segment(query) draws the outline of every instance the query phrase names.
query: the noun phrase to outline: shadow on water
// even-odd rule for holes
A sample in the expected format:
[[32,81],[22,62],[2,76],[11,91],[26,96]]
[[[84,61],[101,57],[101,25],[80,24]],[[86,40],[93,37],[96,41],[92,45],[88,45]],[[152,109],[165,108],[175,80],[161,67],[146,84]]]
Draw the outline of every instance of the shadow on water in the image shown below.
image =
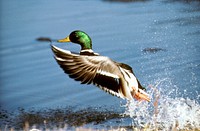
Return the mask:
[[51,42],[53,40],[51,38],[45,37],[40,37],[36,38],[37,41],[42,42]]
[[146,48],[142,50],[144,53],[155,53],[161,51],[168,51],[165,49],[156,47],[152,47],[150,48]]

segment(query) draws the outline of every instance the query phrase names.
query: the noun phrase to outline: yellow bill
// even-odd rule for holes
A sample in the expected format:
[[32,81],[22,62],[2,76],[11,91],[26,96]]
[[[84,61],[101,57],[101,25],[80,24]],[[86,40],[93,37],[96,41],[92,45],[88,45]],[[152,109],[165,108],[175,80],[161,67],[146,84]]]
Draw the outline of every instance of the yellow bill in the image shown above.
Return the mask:
[[57,42],[63,42],[61,43],[66,42],[70,42],[69,36],[63,39],[57,40]]

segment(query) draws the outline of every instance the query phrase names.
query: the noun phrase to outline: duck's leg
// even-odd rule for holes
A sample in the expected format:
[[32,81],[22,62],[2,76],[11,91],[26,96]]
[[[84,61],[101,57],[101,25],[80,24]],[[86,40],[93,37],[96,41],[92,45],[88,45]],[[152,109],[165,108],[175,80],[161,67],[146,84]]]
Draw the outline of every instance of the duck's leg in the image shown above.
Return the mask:
[[140,89],[137,91],[132,91],[131,93],[136,100],[145,100],[149,102],[150,100],[149,96],[142,90]]

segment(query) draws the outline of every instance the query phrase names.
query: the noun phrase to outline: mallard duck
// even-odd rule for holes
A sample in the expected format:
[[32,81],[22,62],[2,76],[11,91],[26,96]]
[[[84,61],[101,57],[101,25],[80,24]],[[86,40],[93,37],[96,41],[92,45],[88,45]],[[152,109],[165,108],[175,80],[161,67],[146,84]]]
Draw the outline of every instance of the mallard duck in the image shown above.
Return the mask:
[[55,56],[54,56],[57,62],[64,71],[65,73],[69,75],[70,78],[72,78],[77,81],[81,81],[81,84],[93,84],[105,91],[115,96],[125,99],[131,100],[134,98],[137,100],[143,100],[150,101],[149,95],[145,92],[145,88],[143,88],[138,80],[135,76],[133,72],[131,67],[128,65],[123,63],[119,63],[105,56],[102,56],[92,50],[92,41],[90,37],[85,32],[78,30],[71,32],[69,36],[63,39],[58,40],[57,42],[70,42],[75,43],[80,45],[81,47],[80,53],[73,53],[70,51],[59,48],[53,45],[51,45],[52,50]]

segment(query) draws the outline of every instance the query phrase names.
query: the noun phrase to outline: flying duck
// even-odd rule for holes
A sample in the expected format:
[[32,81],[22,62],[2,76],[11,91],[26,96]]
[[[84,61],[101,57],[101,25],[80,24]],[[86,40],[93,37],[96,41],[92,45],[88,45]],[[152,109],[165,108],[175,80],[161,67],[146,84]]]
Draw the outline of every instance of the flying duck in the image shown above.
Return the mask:
[[58,40],[57,42],[70,42],[75,43],[80,45],[81,47],[80,53],[73,53],[70,51],[59,48],[53,45],[51,45],[52,50],[54,54],[55,59],[60,66],[69,77],[77,81],[80,81],[82,85],[83,84],[93,84],[105,91],[113,95],[121,98],[130,100],[134,99],[139,100],[143,100],[150,101],[149,95],[145,92],[145,88],[141,86],[140,82],[138,80],[135,76],[130,66],[126,64],[114,61],[108,57],[99,55],[99,54],[94,52],[92,49],[92,41],[90,37],[85,32],[78,30],[75,31],[71,32],[69,36],[63,39]]

